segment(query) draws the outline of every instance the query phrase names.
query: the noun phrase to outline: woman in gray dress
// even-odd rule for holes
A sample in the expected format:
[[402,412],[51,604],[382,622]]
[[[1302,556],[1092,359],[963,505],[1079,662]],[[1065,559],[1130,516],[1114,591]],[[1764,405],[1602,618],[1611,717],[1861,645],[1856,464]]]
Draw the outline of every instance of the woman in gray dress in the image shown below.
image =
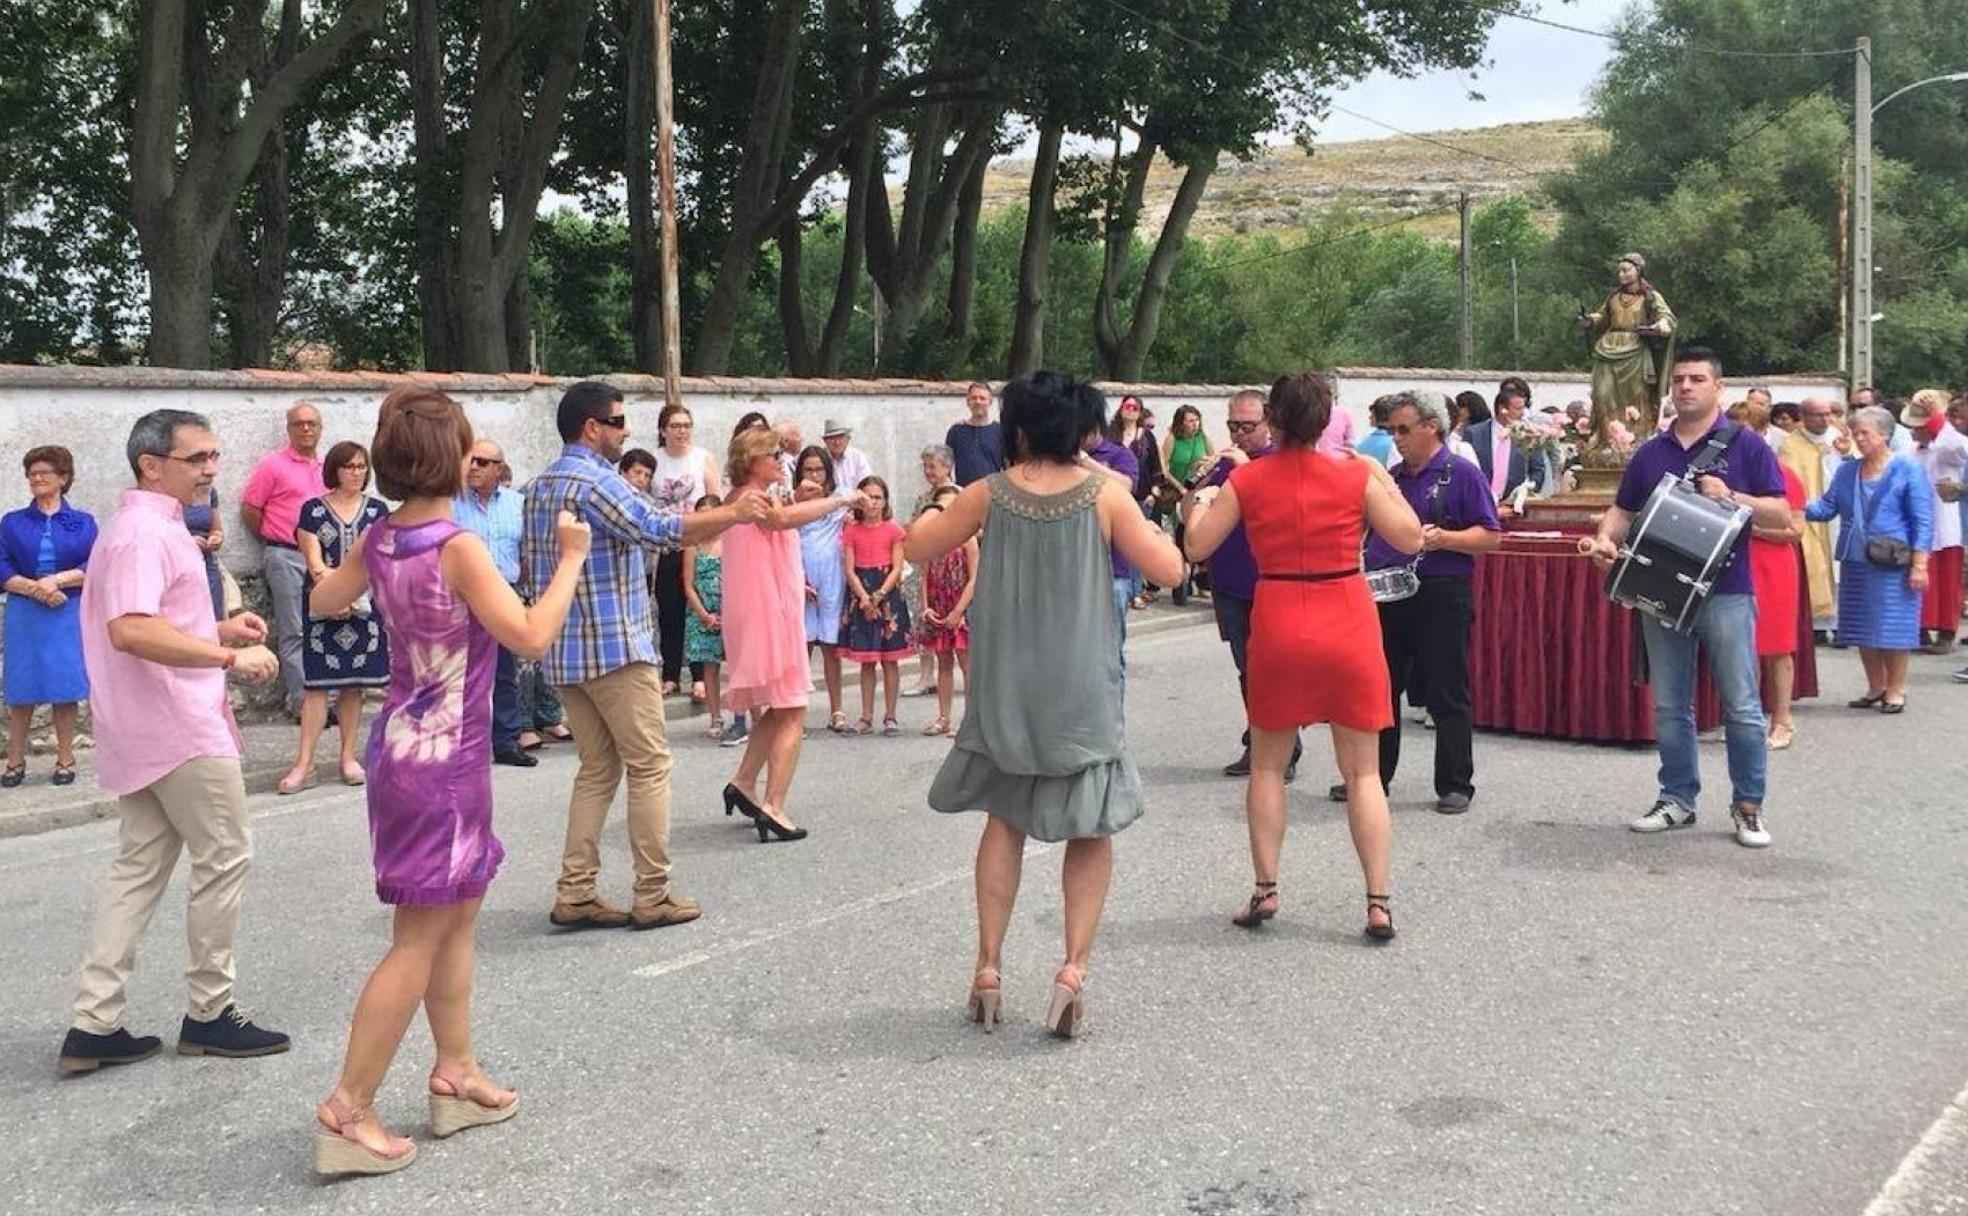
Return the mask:
[[1105,401],[1096,389],[1060,372],[1040,371],[1009,383],[1003,392],[1002,424],[1013,467],[967,486],[942,512],[930,512],[910,527],[906,559],[925,565],[983,532],[976,594],[969,611],[973,660],[968,709],[951,753],[930,788],[929,805],[941,812],[987,811],[988,817],[977,853],[978,951],[966,1012],[989,1031],[999,1019],[1001,949],[1017,892],[1026,838],[1067,842],[1063,864],[1065,962],[1056,975],[1046,1025],[1065,1038],[1083,1024],[1085,976],[1112,869],[1111,837],[1143,811],[1139,775],[1123,748],[1123,686],[1113,602],[1110,546],[1157,584],[1173,585],[1182,572],[1178,550],[1143,516],[1125,486],[1088,468],[1083,443],[1105,423]]

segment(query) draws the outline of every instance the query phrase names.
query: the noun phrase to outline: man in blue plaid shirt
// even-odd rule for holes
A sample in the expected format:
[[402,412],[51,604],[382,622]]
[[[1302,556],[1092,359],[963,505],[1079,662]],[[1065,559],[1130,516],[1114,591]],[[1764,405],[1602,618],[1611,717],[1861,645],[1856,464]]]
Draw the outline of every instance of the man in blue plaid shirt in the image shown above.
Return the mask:
[[[660,511],[616,472],[629,430],[621,391],[592,380],[570,387],[559,404],[556,418],[564,452],[531,482],[525,494],[524,579],[532,587],[545,587],[557,563],[557,513],[564,508],[590,523],[595,539],[562,634],[543,659],[543,675],[560,690],[579,756],[552,924],[568,928],[631,927],[645,929],[693,921],[701,914],[697,902],[677,897],[669,888],[668,832],[672,757],[667,742],[658,648],[649,599],[646,553],[704,542],[739,522],[756,522],[771,513],[771,500],[756,489],[739,494],[721,508],[682,515]],[[634,900],[627,913],[598,898],[599,836],[625,770],[627,775],[627,820],[634,872]]]

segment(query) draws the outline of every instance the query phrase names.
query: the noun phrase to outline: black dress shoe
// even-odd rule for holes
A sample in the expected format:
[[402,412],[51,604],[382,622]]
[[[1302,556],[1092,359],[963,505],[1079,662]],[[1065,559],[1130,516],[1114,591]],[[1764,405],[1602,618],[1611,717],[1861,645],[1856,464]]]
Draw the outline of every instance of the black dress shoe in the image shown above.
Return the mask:
[[1329,801],[1337,803],[1345,803],[1349,800],[1347,786],[1343,783],[1335,783],[1329,787],[1328,794]]
[[493,763],[517,767],[536,767],[539,762],[538,758],[529,753],[514,749],[495,752]]
[[1236,778],[1249,777],[1251,770],[1250,752],[1246,749],[1239,759],[1223,767],[1222,772],[1225,777]]
[[214,1056],[228,1058],[250,1058],[287,1052],[290,1046],[289,1035],[256,1026],[236,1004],[229,1004],[218,1016],[202,1023],[187,1016],[182,1020],[177,1052],[184,1056]]
[[151,1058],[161,1050],[161,1039],[156,1036],[134,1036],[120,1028],[108,1034],[96,1034],[75,1029],[69,1029],[62,1044],[57,1066],[63,1074],[79,1074],[97,1071],[101,1066],[130,1064]]
[[1471,803],[1471,796],[1458,792],[1453,792],[1440,796],[1437,800],[1436,809],[1439,813],[1447,815],[1460,814],[1469,810]]

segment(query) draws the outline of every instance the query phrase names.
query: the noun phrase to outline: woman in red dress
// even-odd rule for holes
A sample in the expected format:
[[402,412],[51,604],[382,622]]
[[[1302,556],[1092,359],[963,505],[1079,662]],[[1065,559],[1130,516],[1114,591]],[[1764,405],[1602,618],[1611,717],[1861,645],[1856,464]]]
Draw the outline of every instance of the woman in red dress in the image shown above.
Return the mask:
[[1782,468],[1792,519],[1787,528],[1777,530],[1754,528],[1749,549],[1752,583],[1757,613],[1756,648],[1762,671],[1765,704],[1769,717],[1768,747],[1774,751],[1791,747],[1795,733],[1792,709],[1795,653],[1798,644],[1800,568],[1800,542],[1803,535],[1803,508],[1807,499],[1802,481],[1787,467]]
[[1203,562],[1239,526],[1245,527],[1259,570],[1249,652],[1250,777],[1245,800],[1256,888],[1234,923],[1252,928],[1275,916],[1279,905],[1277,882],[1286,821],[1284,775],[1298,727],[1330,722],[1336,762],[1348,791],[1349,826],[1367,883],[1367,935],[1381,941],[1395,936],[1388,891],[1391,822],[1378,767],[1378,732],[1393,724],[1390,679],[1381,647],[1379,617],[1359,567],[1363,527],[1368,526],[1402,551],[1418,552],[1422,544],[1421,524],[1380,462],[1315,450],[1334,408],[1329,379],[1307,373],[1278,379],[1264,410],[1278,451],[1237,468],[1221,491],[1193,495],[1185,528],[1188,559]]

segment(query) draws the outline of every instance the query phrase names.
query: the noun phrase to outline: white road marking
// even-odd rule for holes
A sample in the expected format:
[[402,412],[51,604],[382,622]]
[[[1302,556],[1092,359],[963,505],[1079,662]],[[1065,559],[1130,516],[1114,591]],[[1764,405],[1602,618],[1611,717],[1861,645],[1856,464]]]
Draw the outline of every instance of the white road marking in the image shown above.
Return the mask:
[[[963,867],[894,891],[868,897],[838,907],[826,913],[735,936],[700,950],[635,968],[631,973],[640,977],[655,978],[721,959],[844,919],[912,898],[970,878],[974,872],[971,867]],[[1060,849],[1062,844],[1029,845],[1024,856],[1028,861]]]
[[1957,1162],[1968,1160],[1968,1084],[1963,1087],[1898,1166],[1863,1212],[1865,1216],[1935,1216],[1942,1213],[1968,1212],[1968,1192],[1943,1190],[1957,1184],[1960,1177],[1943,1178],[1936,1172],[1942,1160]]

